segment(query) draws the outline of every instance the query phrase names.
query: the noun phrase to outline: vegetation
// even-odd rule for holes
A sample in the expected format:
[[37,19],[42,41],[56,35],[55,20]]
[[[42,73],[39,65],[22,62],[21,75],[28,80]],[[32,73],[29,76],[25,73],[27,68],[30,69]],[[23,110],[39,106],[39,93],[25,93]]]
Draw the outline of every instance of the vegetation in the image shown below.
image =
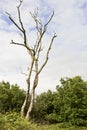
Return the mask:
[[[22,90],[16,85],[11,85],[7,82],[6,84],[4,81],[0,83],[0,127],[1,127],[0,130],[4,130],[8,128],[9,128],[12,130],[18,130],[22,129],[27,130],[38,129],[39,130],[41,126],[41,130],[47,130],[45,129],[52,130],[58,130],[63,129],[67,127],[67,130],[68,130],[69,127],[71,130],[75,130],[75,126],[77,130],[81,128],[81,129],[86,130],[87,124],[87,82],[82,80],[83,79],[79,76],[77,76],[73,78],[69,78],[61,79],[61,85],[57,85],[55,93],[50,90],[41,94],[37,96],[35,100],[35,104],[33,109],[31,113],[31,119],[32,123],[31,123],[23,118],[20,117],[20,113],[19,112],[24,99],[26,95],[24,90]],[[34,125],[37,124],[39,125]]]
[[21,107],[23,103],[23,101],[25,97],[25,91],[20,89],[18,85],[17,84],[13,85],[9,85],[11,84],[9,82],[5,82],[3,80],[0,84],[0,112],[3,113],[7,113],[5,112],[16,110],[14,111],[19,112],[21,109]]
[[56,87],[56,92],[51,92],[50,90],[46,93],[42,93],[41,95],[37,96],[35,105],[32,116],[36,116],[33,118],[36,118],[36,121],[41,122],[41,121],[44,122],[55,123],[68,122],[70,126],[71,125],[82,126],[87,126],[87,82],[83,81],[80,76],[75,76],[77,77],[71,78],[61,79],[61,85]]
[[75,126],[67,127],[65,124],[65,127],[63,123],[63,125],[59,124],[44,125],[36,125],[31,123],[25,119],[24,118],[20,118],[19,114],[14,112],[12,113],[8,112],[10,113],[6,113],[5,115],[1,115],[0,113],[0,130],[67,130],[65,129],[70,130],[87,130],[87,128],[85,127],[79,127]]
[[1,114],[0,117],[0,130],[36,130],[36,129],[35,125],[32,124],[28,121],[23,118],[20,118],[20,115],[18,113],[14,112],[11,112],[7,113],[4,115]]

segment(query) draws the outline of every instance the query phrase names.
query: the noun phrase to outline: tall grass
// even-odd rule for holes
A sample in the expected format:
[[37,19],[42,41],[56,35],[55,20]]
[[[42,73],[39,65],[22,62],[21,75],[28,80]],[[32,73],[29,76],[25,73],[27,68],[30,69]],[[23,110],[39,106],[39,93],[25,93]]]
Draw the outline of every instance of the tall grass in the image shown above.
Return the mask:
[[71,126],[73,127],[60,128],[60,124],[55,124],[57,125],[49,125],[37,126],[37,130],[87,130],[87,128],[85,127],[79,127]]
[[87,130],[87,127],[81,127],[69,126],[66,122],[65,124],[61,124],[47,125],[41,125],[33,124],[30,122],[22,118],[20,118],[20,115],[14,112],[12,113],[11,111],[10,113],[6,113],[5,115],[0,114],[0,130]]

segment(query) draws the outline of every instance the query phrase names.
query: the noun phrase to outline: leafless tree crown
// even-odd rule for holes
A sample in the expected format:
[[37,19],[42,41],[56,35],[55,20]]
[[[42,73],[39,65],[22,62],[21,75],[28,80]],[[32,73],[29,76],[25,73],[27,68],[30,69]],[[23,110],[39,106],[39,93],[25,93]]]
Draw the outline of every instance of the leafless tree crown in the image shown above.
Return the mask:
[[[20,2],[18,6],[17,5],[18,18],[19,24],[12,18],[11,13],[10,15],[7,11],[6,13],[8,14],[10,20],[16,27],[21,33],[23,37],[23,43],[19,43],[12,40],[11,39],[11,44],[13,44],[25,47],[27,50],[31,58],[31,62],[28,68],[29,68],[28,71],[27,80],[26,78],[27,86],[27,90],[25,99],[21,109],[21,115],[24,116],[24,111],[27,104],[29,100],[28,100],[30,92],[30,88],[31,90],[31,97],[30,104],[27,111],[26,116],[27,120],[28,119],[30,118],[30,114],[32,110],[34,102],[35,92],[35,88],[37,87],[39,78],[39,75],[45,66],[49,58],[49,53],[51,49],[54,39],[57,37],[56,33],[54,33],[49,44],[45,57],[41,66],[40,67],[38,66],[39,62],[39,59],[41,51],[43,51],[43,46],[42,41],[43,37],[47,30],[48,25],[51,21],[54,15],[54,11],[53,10],[52,14],[46,23],[43,26],[42,20],[38,18],[38,8],[33,11],[35,12],[30,12],[30,14],[35,22],[36,26],[37,36],[37,38],[33,47],[31,47],[30,43],[27,42],[27,36],[28,38],[26,31],[26,30],[22,21],[21,16],[21,12],[20,10],[23,0],[20,0]],[[35,74],[33,78],[33,84],[31,87],[31,79],[32,73],[34,70]]]

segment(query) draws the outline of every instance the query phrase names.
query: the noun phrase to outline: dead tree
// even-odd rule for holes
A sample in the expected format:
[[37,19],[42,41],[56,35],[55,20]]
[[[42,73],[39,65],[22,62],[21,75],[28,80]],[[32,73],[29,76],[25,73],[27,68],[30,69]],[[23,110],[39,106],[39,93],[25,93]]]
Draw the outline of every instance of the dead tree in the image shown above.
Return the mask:
[[[52,19],[54,15],[54,10],[51,16],[48,20],[43,26],[42,20],[38,18],[38,9],[37,9],[32,13],[30,13],[34,21],[35,21],[37,34],[37,38],[33,47],[32,46],[31,48],[32,44],[28,43],[27,38],[28,37],[26,32],[26,28],[25,30],[24,25],[21,17],[21,13],[20,9],[23,1],[20,0],[20,2],[18,6],[17,5],[18,19],[19,24],[12,18],[11,14],[7,13],[11,22],[12,22],[21,33],[23,37],[23,43],[14,42],[12,39],[11,44],[13,44],[21,46],[25,48],[26,48],[27,51],[30,57],[31,62],[30,63],[28,71],[27,80],[26,78],[27,87],[26,96],[23,104],[21,108],[21,116],[24,117],[24,114],[27,103],[28,105],[29,99],[29,95],[31,95],[30,103],[26,114],[25,117],[25,118],[29,120],[30,118],[30,114],[32,110],[34,103],[35,94],[35,90],[38,84],[39,78],[39,76],[46,64],[47,64],[49,56],[49,53],[51,49],[53,42],[56,37],[56,34],[54,33],[49,44],[47,51],[42,64],[43,65],[39,66],[39,60],[41,52],[42,50],[43,52],[43,46],[42,41],[43,37],[47,30],[48,25]],[[31,86],[31,79],[33,71],[34,71],[33,83],[32,83],[33,85]]]

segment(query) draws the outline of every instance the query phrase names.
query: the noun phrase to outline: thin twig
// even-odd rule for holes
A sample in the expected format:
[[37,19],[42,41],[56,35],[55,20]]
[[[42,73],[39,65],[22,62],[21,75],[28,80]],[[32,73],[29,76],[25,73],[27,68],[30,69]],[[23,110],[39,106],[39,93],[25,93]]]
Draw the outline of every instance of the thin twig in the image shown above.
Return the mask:
[[26,76],[28,76],[28,74],[24,73],[20,67],[20,69],[21,73]]

